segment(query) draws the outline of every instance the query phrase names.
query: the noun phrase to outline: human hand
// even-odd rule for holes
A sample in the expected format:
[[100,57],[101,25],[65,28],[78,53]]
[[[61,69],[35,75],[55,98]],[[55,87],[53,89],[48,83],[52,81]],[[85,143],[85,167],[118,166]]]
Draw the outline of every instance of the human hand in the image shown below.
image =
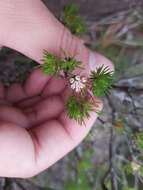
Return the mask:
[[[5,89],[1,83],[0,88],[0,134],[0,176],[11,177],[22,177],[20,178],[32,177],[50,166],[60,159],[80,143],[87,134],[93,125],[97,117],[97,113],[93,112],[88,120],[85,121],[86,126],[79,126],[76,122],[69,119],[64,110],[64,103],[70,92],[66,85],[66,81],[50,77],[44,75],[40,69],[35,69],[23,86],[15,84],[6,89]],[[0,44],[16,50],[22,53],[40,63],[43,55],[43,50],[45,49],[56,55],[61,56],[61,49],[65,50],[66,53],[72,55],[76,55],[76,59],[82,61],[85,69],[84,72],[88,75],[89,71],[95,69],[102,65],[108,66],[113,71],[113,67],[111,62],[97,53],[92,53],[84,46],[82,41],[76,37],[72,36],[68,30],[60,23],[55,18],[44,5],[40,0],[16,0],[12,1],[6,0],[0,2],[0,23],[2,27],[0,29]],[[99,109],[102,110],[102,104],[99,100]]]

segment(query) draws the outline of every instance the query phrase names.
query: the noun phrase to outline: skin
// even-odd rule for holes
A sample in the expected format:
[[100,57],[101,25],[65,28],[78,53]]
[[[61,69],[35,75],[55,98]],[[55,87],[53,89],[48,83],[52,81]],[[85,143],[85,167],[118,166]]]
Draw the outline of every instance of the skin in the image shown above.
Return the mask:
[[[4,86],[0,83],[0,154],[0,176],[9,177],[13,177],[28,178],[36,175],[50,166],[60,159],[78,145],[86,136],[92,127],[97,117],[97,113],[91,113],[89,119],[85,121],[86,125],[84,126],[80,126],[74,121],[69,119],[64,109],[64,104],[71,91],[67,88],[66,81],[47,76],[44,75],[40,69],[35,69],[22,87],[18,84],[14,84],[8,88],[4,88]],[[40,0],[13,0],[15,1],[6,0],[4,1],[0,1],[0,25],[2,26],[0,29],[0,44],[16,50],[33,59],[40,64],[42,63],[43,48],[44,49],[61,57],[63,57],[61,49],[64,49],[67,54],[76,55],[76,59],[83,62],[84,70],[84,75],[88,75],[90,69],[88,61],[89,59],[89,50],[85,48],[82,41],[76,37],[72,36],[70,32],[60,23],[56,19]],[[95,56],[97,61],[97,66],[104,65],[109,66],[112,71],[113,69],[112,63],[101,55],[95,52]],[[102,102],[98,100],[98,109],[102,110]]]

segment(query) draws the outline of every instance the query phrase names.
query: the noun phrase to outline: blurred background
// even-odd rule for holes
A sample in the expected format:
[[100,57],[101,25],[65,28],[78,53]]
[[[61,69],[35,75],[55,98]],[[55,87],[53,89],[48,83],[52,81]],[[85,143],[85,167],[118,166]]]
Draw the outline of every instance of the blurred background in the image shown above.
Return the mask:
[[[104,109],[92,130],[85,140],[72,152],[47,170],[38,175],[33,178],[24,180],[18,179],[0,178],[0,190],[143,190],[143,10],[143,0],[75,0],[71,1],[67,0],[42,0],[55,15],[59,19],[75,33],[84,39],[86,45],[93,50],[98,51],[112,60],[115,65],[116,70],[113,88],[110,94],[103,99],[104,103]],[[0,80],[7,86],[14,82],[24,82],[28,75],[37,64],[17,52],[7,48],[2,48],[0,52]],[[75,11],[79,18],[77,25],[69,23],[68,18]],[[64,8],[68,5],[68,9]]]

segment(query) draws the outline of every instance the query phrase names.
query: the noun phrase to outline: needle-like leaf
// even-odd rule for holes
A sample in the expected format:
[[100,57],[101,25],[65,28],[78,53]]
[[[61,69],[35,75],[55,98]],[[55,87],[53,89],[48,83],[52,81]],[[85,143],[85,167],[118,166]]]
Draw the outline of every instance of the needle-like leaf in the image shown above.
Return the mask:
[[83,124],[85,119],[89,118],[90,116],[90,112],[94,110],[93,105],[87,100],[81,99],[83,98],[78,98],[74,96],[73,96],[69,97],[69,98],[67,102],[66,107],[69,118],[76,120],[79,124]]
[[97,71],[92,71],[90,77],[90,78],[92,82],[92,91],[94,95],[95,96],[100,97],[105,95],[109,93],[109,91],[111,88],[111,86],[113,82],[113,72],[108,69],[110,68],[102,66],[98,68]]

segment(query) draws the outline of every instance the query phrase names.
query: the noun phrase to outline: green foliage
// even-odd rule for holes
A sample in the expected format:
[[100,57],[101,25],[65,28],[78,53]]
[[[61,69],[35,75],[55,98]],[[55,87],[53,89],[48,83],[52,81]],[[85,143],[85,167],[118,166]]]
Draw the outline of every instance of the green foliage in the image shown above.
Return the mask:
[[75,180],[67,180],[65,183],[65,190],[81,190],[85,189],[88,190],[92,190],[90,188],[89,181],[87,179],[86,173],[82,172],[84,173],[78,175],[78,177],[77,181]]
[[42,67],[44,73],[48,75],[56,75],[58,72],[60,68],[59,67],[59,59],[55,56],[51,54],[46,51],[44,51],[44,57]]
[[65,72],[69,72],[70,71],[71,72],[75,70],[75,69],[80,67],[81,63],[82,62],[80,62],[75,59],[71,57],[66,57],[66,58],[60,61],[60,66],[61,70],[63,70]]
[[123,190],[138,190],[135,188],[130,187],[127,187],[123,188]]
[[74,97],[76,96],[73,96],[69,97],[69,98],[67,102],[66,107],[68,114],[68,116],[72,119],[76,120],[79,124],[83,124],[85,119],[88,118],[89,118],[90,115],[89,115],[92,110],[93,112],[93,107],[91,103],[88,101],[80,98]]
[[143,178],[143,166],[141,166],[139,170],[140,177],[141,175]]
[[129,163],[128,163],[123,166],[124,172],[128,175],[132,174],[133,172],[132,166],[130,161]]
[[64,185],[65,189],[66,190],[79,190],[77,185],[74,180],[67,180]]
[[91,158],[93,154],[93,150],[91,149],[87,149],[84,153],[84,154],[81,160],[79,161],[78,166],[78,171],[81,172],[79,171],[85,172],[90,169],[92,169],[93,165],[91,162],[88,161],[92,159]]
[[108,94],[112,84],[113,80],[113,72],[110,71],[108,67],[106,67],[102,66],[98,68],[97,71],[92,71],[91,75],[90,76],[90,77],[92,81],[92,89],[94,96],[100,97],[105,95]]
[[115,122],[114,127],[115,131],[118,135],[122,135],[124,133],[125,129],[125,125],[123,121],[122,120],[118,120],[116,121]]
[[138,133],[137,132],[135,141],[139,149],[143,150],[143,133]]
[[44,73],[48,75],[55,75],[59,74],[60,71],[69,72],[71,72],[77,68],[79,68],[81,64],[82,63],[73,58],[69,57],[67,57],[63,59],[61,59],[52,54],[48,53],[50,52],[44,51],[44,55],[43,64],[41,65]]
[[80,16],[79,13],[79,9],[78,5],[71,3],[73,4],[70,4],[66,5],[64,9],[63,14],[62,20],[65,25],[69,28],[72,33],[76,34],[80,35],[78,34],[82,34],[86,32],[86,26],[83,20]]
[[[41,66],[43,70],[44,73],[49,75],[53,75],[53,76],[57,75],[61,76],[60,75],[61,70],[64,74],[65,72],[65,77],[67,77],[69,73],[70,74],[77,68],[81,68],[81,62],[80,62],[75,59],[70,57],[66,57],[66,58],[61,60],[61,59],[51,54],[46,51],[44,51],[44,57],[43,62],[44,62]],[[86,99],[81,97],[71,96],[68,100],[66,107],[68,114],[70,118],[75,120],[80,124],[84,123],[85,119],[89,118],[90,111],[95,111],[91,102],[86,98]],[[98,68],[96,72],[92,72],[90,78],[90,82],[92,82],[92,86],[93,94],[96,96],[102,96],[108,92],[111,86],[111,85],[113,78],[112,73],[113,72],[109,71],[108,67],[103,68],[103,65],[102,67]]]
[[[92,189],[103,190],[100,183],[105,173],[108,168],[108,164],[103,163],[102,165],[95,165],[93,160],[92,162],[93,155],[95,154],[95,153],[93,149],[89,145],[91,144],[85,144],[88,146],[83,150],[82,155],[77,161],[75,166],[76,170],[76,174],[74,177],[70,174],[72,173],[71,169],[73,169],[72,165],[72,161],[70,161],[71,160],[73,160],[73,157],[70,157],[69,163],[69,166],[71,166],[69,172],[69,178],[65,181],[64,190],[90,190]],[[75,153],[74,155],[72,154],[74,157],[75,160]]]
[[86,170],[91,169],[91,163],[88,161],[92,158],[91,157],[88,159],[83,159],[79,162],[79,166],[80,170]]
[[93,163],[88,160],[92,160],[91,159],[93,155],[93,150],[91,149],[85,149],[85,151],[83,153],[81,158],[77,160],[77,164],[76,167],[77,173],[76,177],[72,178],[72,179],[70,178],[66,181],[65,182],[64,189],[67,190],[82,190],[86,189],[87,190],[91,190],[92,185],[91,184],[88,176],[88,172],[92,172],[93,167]]

